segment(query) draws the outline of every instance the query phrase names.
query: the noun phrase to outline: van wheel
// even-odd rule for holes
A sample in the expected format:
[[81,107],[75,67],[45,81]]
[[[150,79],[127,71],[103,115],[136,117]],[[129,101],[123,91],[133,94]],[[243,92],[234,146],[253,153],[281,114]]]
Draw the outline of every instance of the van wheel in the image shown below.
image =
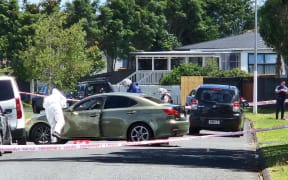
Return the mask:
[[26,140],[26,136],[23,136],[23,137],[17,140],[17,144],[20,145],[26,145],[27,144]]
[[199,128],[195,128],[189,127],[189,135],[199,135],[200,131],[200,129]]

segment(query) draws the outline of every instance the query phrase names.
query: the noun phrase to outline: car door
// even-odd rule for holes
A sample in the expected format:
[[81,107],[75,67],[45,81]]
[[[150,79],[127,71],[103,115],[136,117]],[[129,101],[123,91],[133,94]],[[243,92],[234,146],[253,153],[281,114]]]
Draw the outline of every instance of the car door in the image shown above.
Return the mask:
[[114,95],[110,95],[112,96],[107,96],[103,111],[101,125],[102,132],[104,137],[109,138],[125,138],[127,132],[127,128],[132,122],[137,120],[138,114],[140,110],[140,109],[135,107],[135,105],[139,103],[138,102],[130,97]]
[[99,123],[101,119],[101,116],[103,104],[103,97],[92,97],[94,98],[89,98],[80,102],[76,104],[67,111],[64,113],[65,119],[65,125],[63,129],[64,129],[62,134],[64,137],[71,138],[75,138],[77,137],[82,138],[86,137],[95,138],[100,137],[100,127]]

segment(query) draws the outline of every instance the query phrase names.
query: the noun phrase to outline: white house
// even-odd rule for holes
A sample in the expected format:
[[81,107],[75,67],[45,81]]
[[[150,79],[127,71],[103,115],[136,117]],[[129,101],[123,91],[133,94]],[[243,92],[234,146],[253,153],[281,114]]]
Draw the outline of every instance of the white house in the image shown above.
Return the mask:
[[[253,73],[254,61],[255,37],[255,32],[248,32],[243,34],[219,39],[205,42],[188,45],[177,48],[173,51],[145,52],[131,52],[130,55],[135,58],[135,72],[128,77],[143,84],[158,84],[163,75],[171,70],[178,65],[184,63],[193,63],[204,66],[210,61],[215,61],[219,64],[219,69],[228,70],[235,68],[239,68],[250,73]],[[258,74],[276,74],[277,53],[273,51],[273,49],[267,46],[259,34],[257,36],[258,41],[257,45],[258,55]],[[286,74],[284,64],[282,74]],[[281,58],[282,64],[285,63]]]

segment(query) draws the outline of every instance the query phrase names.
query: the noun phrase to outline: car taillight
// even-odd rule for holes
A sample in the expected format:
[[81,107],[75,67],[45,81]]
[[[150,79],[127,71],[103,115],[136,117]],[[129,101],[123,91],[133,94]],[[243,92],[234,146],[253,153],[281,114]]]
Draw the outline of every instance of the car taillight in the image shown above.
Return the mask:
[[17,98],[15,99],[16,103],[16,107],[17,119],[23,118],[22,117],[21,103],[21,102],[20,98]]
[[164,109],[165,114],[169,116],[181,117],[180,116],[180,112],[174,109]]
[[198,100],[194,99],[192,99],[191,102],[191,109],[196,110],[198,105]]
[[234,101],[233,104],[233,111],[235,112],[239,112],[240,110],[240,103],[238,101]]

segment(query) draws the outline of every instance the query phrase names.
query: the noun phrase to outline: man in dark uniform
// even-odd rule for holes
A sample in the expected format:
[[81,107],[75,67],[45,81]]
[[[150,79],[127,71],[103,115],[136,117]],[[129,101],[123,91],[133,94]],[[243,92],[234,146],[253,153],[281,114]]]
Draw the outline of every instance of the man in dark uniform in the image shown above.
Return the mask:
[[284,120],[285,120],[284,117],[284,113],[285,103],[287,91],[288,90],[285,84],[286,84],[285,81],[282,81],[280,85],[276,86],[275,90],[276,96],[276,119],[278,119],[279,110],[281,110],[281,119]]

